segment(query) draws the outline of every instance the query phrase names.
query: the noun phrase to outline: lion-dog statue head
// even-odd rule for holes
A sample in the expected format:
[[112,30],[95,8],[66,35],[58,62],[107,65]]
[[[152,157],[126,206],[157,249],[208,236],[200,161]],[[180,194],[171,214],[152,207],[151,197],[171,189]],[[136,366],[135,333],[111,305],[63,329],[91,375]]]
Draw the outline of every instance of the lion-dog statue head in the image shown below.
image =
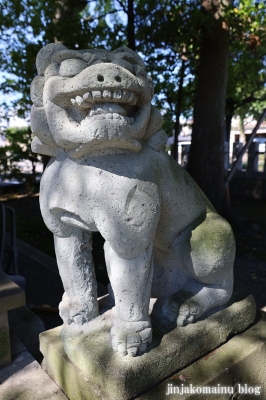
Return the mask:
[[128,149],[138,153],[142,147],[142,143],[148,140],[162,126],[162,119],[158,110],[151,105],[153,94],[153,82],[145,70],[145,65],[141,58],[134,52],[126,47],[122,47],[110,52],[103,50],[70,50],[60,44],[56,43],[47,45],[38,53],[36,62],[38,74],[34,79],[31,86],[31,97],[33,104],[31,116],[32,129],[35,136],[32,145],[33,151],[53,156],[62,148],[72,156],[77,158],[89,153],[110,148],[119,149]]

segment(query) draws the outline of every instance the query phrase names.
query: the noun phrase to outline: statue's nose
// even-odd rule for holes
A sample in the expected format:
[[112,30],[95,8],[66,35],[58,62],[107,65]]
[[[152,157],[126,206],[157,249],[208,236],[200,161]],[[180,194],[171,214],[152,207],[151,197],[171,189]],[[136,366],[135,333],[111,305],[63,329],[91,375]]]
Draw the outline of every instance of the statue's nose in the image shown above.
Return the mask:
[[126,88],[129,85],[133,85],[138,86],[138,82],[135,76],[129,71],[117,65],[110,63],[102,63],[93,65],[84,70],[84,76],[87,81],[91,85],[99,87],[122,87]]
[[118,71],[114,71],[113,73],[110,71],[106,71],[106,73],[104,73],[102,72],[97,74],[96,78],[98,82],[103,82],[107,83],[112,82],[112,83],[116,82],[121,83],[125,77],[123,77],[123,74]]

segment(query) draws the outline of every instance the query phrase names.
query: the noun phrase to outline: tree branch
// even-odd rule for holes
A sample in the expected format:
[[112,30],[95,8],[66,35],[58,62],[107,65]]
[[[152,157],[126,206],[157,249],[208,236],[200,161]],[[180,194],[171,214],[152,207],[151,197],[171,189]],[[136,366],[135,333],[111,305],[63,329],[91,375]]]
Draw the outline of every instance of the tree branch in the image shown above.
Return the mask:
[[121,9],[118,9],[110,11],[98,16],[94,17],[89,16],[85,18],[82,19],[85,21],[90,21],[88,22],[92,21],[97,20],[104,18],[108,15],[118,13],[116,12],[125,11]]

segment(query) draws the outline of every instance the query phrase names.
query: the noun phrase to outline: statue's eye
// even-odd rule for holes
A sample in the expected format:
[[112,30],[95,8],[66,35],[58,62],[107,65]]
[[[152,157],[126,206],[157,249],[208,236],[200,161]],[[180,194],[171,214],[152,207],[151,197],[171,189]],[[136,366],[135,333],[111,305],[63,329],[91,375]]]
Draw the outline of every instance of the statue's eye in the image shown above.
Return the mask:
[[116,64],[126,69],[132,73],[134,73],[133,67],[132,64],[123,59],[117,58],[116,57],[113,61],[113,64]]
[[75,76],[88,66],[88,64],[82,60],[80,59],[67,59],[61,62],[59,74],[62,76],[67,77],[71,77]]
[[136,64],[134,65],[134,69],[136,76],[141,76],[146,77],[146,71],[140,66]]

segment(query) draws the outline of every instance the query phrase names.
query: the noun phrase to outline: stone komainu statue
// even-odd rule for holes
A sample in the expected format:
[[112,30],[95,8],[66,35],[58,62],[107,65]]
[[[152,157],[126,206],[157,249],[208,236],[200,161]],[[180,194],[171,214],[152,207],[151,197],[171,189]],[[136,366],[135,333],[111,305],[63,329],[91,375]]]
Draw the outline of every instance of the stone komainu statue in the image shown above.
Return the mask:
[[233,283],[233,266],[235,250],[234,238],[230,227],[226,221],[218,215],[208,200],[190,177],[164,150],[166,136],[162,128],[162,119],[158,110],[151,105],[153,85],[142,60],[136,53],[125,47],[112,51],[98,50],[70,50],[60,44],[51,44],[44,47],[37,55],[38,76],[32,81],[31,94],[33,104],[31,118],[34,137],[32,144],[33,151],[52,156],[41,180],[40,201],[42,214],[47,227],[54,233],[57,261],[65,292],[60,307],[60,314],[64,322],[64,334],[71,331],[76,334],[98,316],[96,281],[91,252],[91,233],[98,230],[105,239],[104,251],[110,283],[110,296],[114,295],[113,324],[111,331],[113,349],[122,354],[135,355],[144,351],[153,338],[149,310],[150,297],[157,298],[152,315],[160,324],[170,327],[186,325],[205,315],[209,311],[226,303],[231,298]]

